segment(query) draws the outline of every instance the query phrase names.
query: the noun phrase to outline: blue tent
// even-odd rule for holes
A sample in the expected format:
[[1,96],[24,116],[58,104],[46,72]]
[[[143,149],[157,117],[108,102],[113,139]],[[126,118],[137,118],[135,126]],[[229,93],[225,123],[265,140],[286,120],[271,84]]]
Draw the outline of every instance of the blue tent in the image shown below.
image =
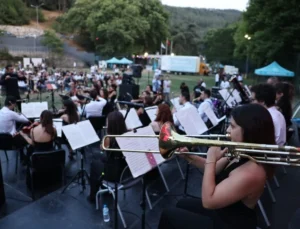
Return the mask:
[[126,64],[130,64],[134,63],[126,58],[123,58],[120,60],[120,64],[123,64],[128,65]]
[[116,59],[118,58],[113,57],[112,59],[106,61],[107,64],[120,64],[120,60]]
[[263,76],[271,76],[288,77],[293,77],[295,76],[294,72],[287,70],[282,67],[275,61],[274,62],[267,66],[263,68],[257,69],[255,70],[255,74]]

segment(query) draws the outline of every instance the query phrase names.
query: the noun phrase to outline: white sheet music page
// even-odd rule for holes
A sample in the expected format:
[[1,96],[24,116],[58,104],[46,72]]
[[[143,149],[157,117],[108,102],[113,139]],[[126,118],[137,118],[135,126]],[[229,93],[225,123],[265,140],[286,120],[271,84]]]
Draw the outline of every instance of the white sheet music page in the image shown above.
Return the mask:
[[[123,154],[126,158],[126,161],[129,167],[132,174],[135,178],[144,174],[153,169],[152,168],[145,153],[123,152]],[[129,138],[116,138],[118,144],[121,149],[125,149],[142,150],[146,152],[151,150],[152,151],[158,151],[158,139],[156,138]],[[123,134],[126,135],[154,135],[154,132],[150,126],[144,128],[138,129],[136,133],[130,132]],[[153,154],[154,157],[158,165],[165,160],[158,154],[157,155]]]
[[232,108],[233,107],[236,105],[236,101],[235,100],[230,94],[227,89],[221,89],[223,90],[219,90],[220,95],[221,95],[224,100],[225,102],[226,100],[227,105]]
[[153,107],[149,107],[145,108],[145,110],[151,121],[155,121],[156,117],[156,113],[157,113],[158,106],[151,106]]
[[60,121],[54,120],[53,119],[53,124],[56,129],[57,133],[57,135],[58,137],[62,137],[62,125],[63,127],[62,123],[62,119]]
[[203,107],[204,111],[204,112],[208,118],[214,126],[218,125],[219,121],[214,112],[208,103],[205,103]]
[[175,97],[177,98],[171,99],[171,102],[177,111],[178,111],[184,106],[180,105],[179,101],[179,97]]
[[87,121],[83,121],[76,124],[67,125],[62,127],[62,129],[72,149],[75,150],[99,141],[99,139],[89,120],[85,120]]
[[[129,111],[125,121],[127,129],[131,130],[139,127],[143,126],[143,125],[140,120],[135,109],[133,108],[131,108],[130,111]],[[123,115],[125,117],[127,111],[125,110],[120,110],[120,111]]]
[[200,135],[207,131],[208,129],[204,122],[200,116],[197,110],[194,106],[188,108],[179,110],[180,111],[176,112],[176,116],[180,123],[183,127],[187,135]]
[[82,135],[80,134],[76,124],[72,124],[64,126],[63,125],[62,129],[72,149],[75,150],[79,148],[84,147],[86,145],[84,141],[84,139],[82,139]]
[[78,123],[77,124],[77,125],[82,135],[82,138],[85,139],[86,146],[94,143],[100,141],[100,140],[92,125],[89,120],[84,120],[86,121],[82,121]]
[[36,118],[34,114],[34,107],[32,103],[22,103],[21,106],[22,113],[28,118]]
[[232,94],[237,103],[243,102],[242,101],[242,99],[239,92],[235,89],[233,91],[232,89]]

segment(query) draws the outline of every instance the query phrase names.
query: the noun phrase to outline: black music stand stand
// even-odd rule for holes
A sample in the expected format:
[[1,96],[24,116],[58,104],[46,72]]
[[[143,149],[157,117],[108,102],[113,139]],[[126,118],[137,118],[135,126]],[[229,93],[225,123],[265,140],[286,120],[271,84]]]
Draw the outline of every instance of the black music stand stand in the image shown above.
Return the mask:
[[53,113],[55,113],[59,110],[55,107],[55,102],[54,89],[51,89],[51,107],[53,111]]
[[85,178],[87,179],[88,183],[90,183],[90,179],[88,174],[84,167],[84,163],[83,159],[84,155],[84,147],[83,147],[79,150],[81,154],[81,165],[80,169],[67,185],[65,187],[62,191],[61,193],[63,194],[68,187],[74,182],[77,180],[80,180],[80,184],[82,188],[82,191],[83,193],[86,188],[86,182]]

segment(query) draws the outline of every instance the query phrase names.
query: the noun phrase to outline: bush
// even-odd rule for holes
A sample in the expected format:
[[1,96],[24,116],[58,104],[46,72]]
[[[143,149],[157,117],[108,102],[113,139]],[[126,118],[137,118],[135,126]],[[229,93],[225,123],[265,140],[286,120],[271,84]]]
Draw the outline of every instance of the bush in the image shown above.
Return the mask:
[[57,37],[56,33],[53,31],[47,30],[44,35],[42,41],[41,41],[43,45],[47,46],[53,52],[57,54],[62,54],[63,52],[63,43],[59,37]]
[[28,24],[30,19],[26,6],[23,2],[22,0],[0,0],[0,7],[1,11],[0,18],[0,24],[15,25],[21,25]]

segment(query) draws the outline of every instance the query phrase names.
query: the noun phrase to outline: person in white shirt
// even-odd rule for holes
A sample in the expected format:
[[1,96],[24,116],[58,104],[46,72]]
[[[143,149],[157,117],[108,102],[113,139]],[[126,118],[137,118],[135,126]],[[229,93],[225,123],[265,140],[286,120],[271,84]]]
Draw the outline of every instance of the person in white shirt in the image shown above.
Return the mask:
[[206,89],[202,91],[200,97],[199,96],[199,101],[201,100],[203,101],[200,105],[198,109],[198,112],[205,123],[206,122],[208,121],[208,118],[206,114],[205,113],[205,109],[207,109],[207,107],[211,107],[209,108],[213,109],[213,103],[211,99],[210,100],[211,92],[209,89]]
[[7,96],[5,101],[5,105],[0,111],[0,133],[8,133],[12,135],[13,136],[17,133],[16,126],[16,122],[24,123],[28,123],[29,121],[27,118],[13,111],[16,105],[16,98],[12,96]]
[[286,123],[284,117],[281,113],[275,106],[276,95],[276,91],[274,87],[272,85],[268,84],[259,84],[251,87],[251,90],[253,103],[257,103],[262,105],[266,107],[272,117],[274,125],[275,130],[275,134],[276,144],[280,146],[283,146],[286,142]]
[[[190,96],[189,92],[185,91],[182,91],[180,96],[179,98],[179,102],[181,106],[182,104],[182,108],[180,109],[187,109],[193,106],[190,102]],[[175,108],[173,108],[173,115],[174,125],[178,127],[181,131],[184,131],[184,129],[181,125],[179,121],[176,116],[176,112],[177,112]]]
[[92,90],[90,93],[91,98],[95,101],[92,101],[88,104],[86,105],[85,109],[85,113],[87,118],[92,117],[98,117],[102,116],[102,112],[104,107],[107,103],[107,100],[104,99],[98,96],[98,94],[96,90]]
[[218,87],[219,87],[219,84],[220,76],[218,72],[215,76],[215,86]]
[[170,76],[166,76],[163,82],[164,83],[163,88],[163,92],[165,101],[169,101],[170,99],[169,94],[170,96],[171,85],[171,81],[169,77]]
[[224,77],[224,80],[221,82],[220,87],[222,89],[229,89],[230,87],[230,83],[228,81],[227,77]]

